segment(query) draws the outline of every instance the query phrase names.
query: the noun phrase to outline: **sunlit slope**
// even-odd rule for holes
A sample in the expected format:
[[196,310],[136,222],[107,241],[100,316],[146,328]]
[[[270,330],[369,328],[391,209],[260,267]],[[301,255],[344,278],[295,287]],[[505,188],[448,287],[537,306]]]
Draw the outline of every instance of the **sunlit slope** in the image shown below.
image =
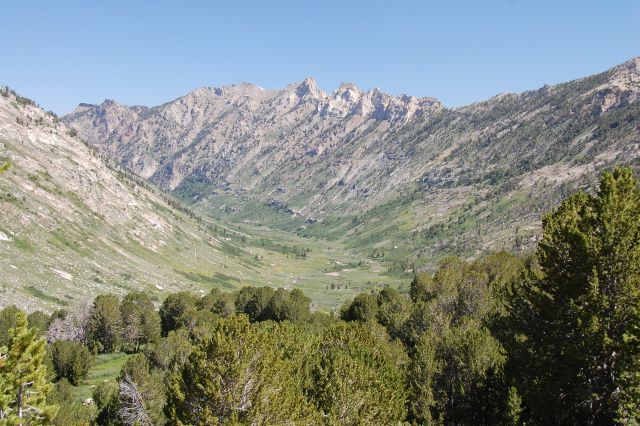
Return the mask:
[[170,198],[138,179],[105,163],[52,114],[47,114],[27,100],[4,90],[0,100],[0,305],[16,304],[25,309],[54,309],[103,292],[123,293],[135,289],[151,292],[160,299],[164,292],[183,290],[207,292],[211,287],[234,288],[244,285],[298,286],[311,296],[319,308],[330,309],[365,286],[394,282],[382,276],[383,267],[375,262],[365,262],[337,247],[307,239],[281,235],[272,231],[249,228],[235,229],[197,217]]
[[99,105],[83,104],[63,119],[101,152],[221,220],[242,221],[324,238],[357,250],[375,260],[392,259],[400,271],[409,263],[433,264],[438,258],[452,254],[468,257],[485,250],[531,248],[540,233],[540,216],[570,192],[594,183],[602,170],[617,164],[639,166],[640,58],[634,58],[605,72],[560,84],[516,94],[503,94],[462,108],[448,109],[434,99],[387,95],[375,89],[366,92],[346,83],[332,93],[324,93],[309,79],[281,90],[267,90],[248,84],[219,88],[202,88],[158,107],[128,107],[109,100]]

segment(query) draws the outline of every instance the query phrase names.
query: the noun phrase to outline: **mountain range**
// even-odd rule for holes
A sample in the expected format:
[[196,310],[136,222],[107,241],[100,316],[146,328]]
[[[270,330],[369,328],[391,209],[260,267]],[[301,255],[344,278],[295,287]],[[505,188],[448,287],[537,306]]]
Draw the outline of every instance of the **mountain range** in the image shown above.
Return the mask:
[[110,160],[100,157],[51,112],[45,112],[32,101],[4,87],[0,94],[0,307],[14,304],[25,310],[43,309],[48,311],[81,303],[97,294],[108,292],[122,295],[135,289],[151,294],[158,302],[165,293],[184,290],[204,294],[214,287],[232,289],[248,285],[264,285],[287,288],[301,288],[312,297],[317,309],[331,310],[364,288],[399,283],[397,279],[381,276],[381,264],[319,240],[302,239],[293,235],[253,227],[232,225],[199,215],[174,198]]
[[371,258],[392,262],[394,270],[405,271],[413,267],[427,268],[439,258],[452,254],[471,257],[484,250],[528,250],[538,239],[541,215],[576,188],[590,188],[601,170],[616,164],[627,164],[637,168],[640,155],[640,58],[635,58],[605,72],[577,80],[516,94],[507,93],[462,108],[448,109],[436,99],[389,95],[377,89],[365,91],[346,83],[331,93],[322,92],[311,78],[279,90],[267,90],[248,83],[219,88],[201,88],[159,107],[125,106],[109,99],[99,105],[81,104],[62,120],[99,153],[186,201],[205,214],[237,223],[252,224],[338,242]]
[[518,94],[506,94],[453,110],[435,99],[389,95],[377,89],[365,91],[346,83],[330,94],[319,89],[312,78],[279,90],[266,90],[250,84],[200,89],[157,107],[125,106],[110,100],[98,105],[80,104],[76,110],[61,118],[7,88],[0,90],[0,285],[4,305],[14,303],[24,309],[57,309],[103,292],[122,294],[137,288],[159,297],[178,289],[204,293],[213,287],[233,289],[249,284],[304,289],[317,309],[332,310],[357,293],[387,285],[406,290],[414,270],[432,269],[439,259],[452,254],[470,259],[487,250],[528,251],[540,236],[541,215],[577,189],[593,190],[599,172],[618,163],[640,169],[640,57],[599,74]]

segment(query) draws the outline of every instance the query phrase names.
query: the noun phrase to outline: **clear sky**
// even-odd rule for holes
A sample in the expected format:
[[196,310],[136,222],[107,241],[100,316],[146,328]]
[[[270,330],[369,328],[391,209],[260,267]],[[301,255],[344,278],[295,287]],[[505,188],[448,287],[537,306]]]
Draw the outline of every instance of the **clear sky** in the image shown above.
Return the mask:
[[352,82],[367,90],[376,86],[389,93],[436,97],[449,106],[460,106],[504,92],[522,91],[599,72],[640,54],[640,0],[498,0],[378,1],[320,0],[206,1],[22,0],[3,2],[0,8],[0,85],[7,85],[60,114],[71,111],[79,102],[97,103],[108,98],[127,104],[158,105],[202,86],[219,86],[248,81],[267,88],[280,88],[309,76],[315,77],[321,89],[331,92],[342,82]]

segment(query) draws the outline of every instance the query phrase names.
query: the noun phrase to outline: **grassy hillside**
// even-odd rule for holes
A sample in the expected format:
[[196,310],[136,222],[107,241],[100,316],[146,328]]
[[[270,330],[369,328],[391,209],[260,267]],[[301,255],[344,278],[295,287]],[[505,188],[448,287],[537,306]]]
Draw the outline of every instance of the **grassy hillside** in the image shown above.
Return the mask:
[[365,288],[389,284],[396,286],[405,281],[384,276],[384,265],[351,253],[340,245],[241,224],[231,226],[224,223],[198,217],[175,200],[127,172],[96,157],[91,150],[52,114],[45,113],[30,101],[5,90],[0,97],[0,258],[0,305],[16,304],[25,309],[52,309],[73,304],[98,293],[111,292],[122,294],[134,289],[149,291],[159,300],[168,291],[186,290],[203,293],[214,287],[232,289],[247,285],[267,285],[275,287],[300,288],[310,295],[318,308],[328,310]]

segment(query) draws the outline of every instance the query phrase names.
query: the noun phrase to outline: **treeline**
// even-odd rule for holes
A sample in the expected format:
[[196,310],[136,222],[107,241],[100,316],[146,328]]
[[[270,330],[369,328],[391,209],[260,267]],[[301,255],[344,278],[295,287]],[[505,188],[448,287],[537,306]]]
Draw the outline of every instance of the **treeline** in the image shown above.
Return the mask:
[[[387,287],[376,294],[363,293],[344,305],[337,316],[309,310],[310,301],[302,292],[249,287],[227,294],[214,289],[202,298],[186,292],[169,295],[157,310],[145,293],[131,293],[120,300],[114,295],[99,295],[92,303],[69,312],[23,314],[12,307],[0,312],[0,345],[5,345],[0,366],[0,418],[15,423],[19,408],[28,423],[123,425],[175,424],[179,425],[284,424],[352,425],[371,424],[636,424],[640,418],[640,192],[631,170],[622,168],[603,175],[597,194],[576,193],[543,219],[543,238],[534,255],[522,258],[505,253],[489,254],[469,263],[457,258],[444,259],[435,273],[415,275],[407,295]],[[93,389],[93,405],[85,406],[73,399],[73,383],[81,382],[94,353],[133,352],[115,382],[106,382]]]
[[[29,98],[20,95],[14,90],[7,86],[0,86],[0,96],[7,98],[14,98],[16,104],[22,107],[29,106],[40,107],[36,102]],[[59,120],[57,116],[53,111],[50,110],[45,112],[45,114],[53,118],[56,124]],[[36,124],[42,124],[42,119],[36,121]]]
[[39,105],[34,101],[26,97],[21,96],[12,89],[7,86],[3,86],[5,87],[0,87],[0,95],[6,98],[13,97],[18,105],[23,106],[32,106],[39,107]]

